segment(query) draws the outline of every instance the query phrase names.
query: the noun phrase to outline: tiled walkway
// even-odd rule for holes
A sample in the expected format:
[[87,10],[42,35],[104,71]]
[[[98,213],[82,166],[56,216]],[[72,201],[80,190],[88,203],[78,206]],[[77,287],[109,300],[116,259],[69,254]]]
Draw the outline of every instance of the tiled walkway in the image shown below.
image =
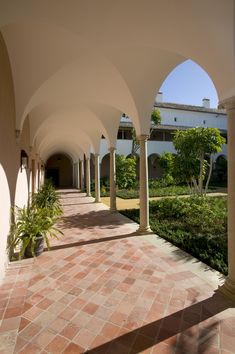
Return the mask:
[[0,286],[0,353],[97,353],[120,354],[135,353],[218,354],[235,353],[235,310],[231,303],[215,292],[217,275],[202,266],[200,262],[192,261],[184,254],[156,239],[156,236],[135,236],[136,225],[117,213],[111,214],[104,204],[93,204],[93,199],[69,190],[62,193],[65,213],[64,224],[64,236],[62,240],[53,242],[53,250],[44,253],[35,260],[28,260],[10,264],[4,283]]

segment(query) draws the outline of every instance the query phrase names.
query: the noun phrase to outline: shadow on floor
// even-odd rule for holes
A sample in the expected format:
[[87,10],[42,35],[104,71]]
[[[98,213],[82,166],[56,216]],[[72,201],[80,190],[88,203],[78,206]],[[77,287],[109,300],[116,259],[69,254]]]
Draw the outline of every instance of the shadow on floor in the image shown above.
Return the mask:
[[[95,239],[83,241],[74,242],[74,243],[63,244],[52,246],[51,245],[50,250],[54,250],[67,248],[76,247],[92,244],[100,243],[105,242],[122,239],[138,236],[146,236],[144,235],[140,235],[135,232],[133,233],[132,233],[120,235],[108,237]],[[48,251],[48,248],[44,248],[44,251]]]
[[61,195],[74,194],[80,194],[85,193],[78,190],[74,189],[76,190],[73,190],[70,188],[69,187],[67,191],[64,187],[63,189],[58,188],[56,191]]
[[[63,228],[68,229],[74,228],[81,229],[92,229],[98,227],[103,228],[116,229],[118,224],[119,225],[127,224],[126,223],[128,219],[123,217],[118,213],[113,213],[108,210],[103,210],[91,211],[87,213],[83,214],[78,213],[71,215],[62,217],[62,223],[59,223],[58,226],[63,229]],[[128,221],[132,223],[131,220]]]
[[94,204],[94,201],[90,201],[92,202],[80,203],[81,202],[76,203],[72,203],[70,204],[71,203],[64,204],[62,203],[63,208],[65,206],[70,206],[83,205]]
[[[95,354],[108,353],[124,353],[131,349],[131,354],[136,354],[144,351],[160,343],[169,339],[168,343],[177,354],[200,353],[207,353],[212,344],[215,339],[216,331],[214,330],[220,323],[219,319],[214,319],[208,320],[212,317],[229,308],[235,306],[230,301],[226,299],[219,293],[215,293],[212,297],[196,303],[184,309],[129,332],[97,347],[91,350],[86,351],[86,354],[91,353]],[[199,328],[197,325],[205,320],[204,326]]]
[[[171,252],[173,252],[173,254],[176,258],[176,260],[181,261],[181,260],[185,262],[184,263],[190,262],[197,263],[201,265],[201,269],[205,270],[203,271],[208,271],[213,272],[218,274],[219,272],[211,267],[205,263],[201,263],[203,262],[188,253],[187,252],[180,249],[175,249]],[[225,275],[221,274],[219,277],[220,280],[224,280],[225,279]],[[175,248],[177,246],[175,246],[168,242],[171,246]]]

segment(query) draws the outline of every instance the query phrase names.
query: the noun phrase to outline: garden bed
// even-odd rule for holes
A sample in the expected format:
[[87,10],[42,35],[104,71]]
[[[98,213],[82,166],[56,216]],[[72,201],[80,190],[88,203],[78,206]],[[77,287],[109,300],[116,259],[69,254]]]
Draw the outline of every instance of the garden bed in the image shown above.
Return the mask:
[[[182,249],[210,266],[226,275],[228,270],[227,267],[227,197],[211,197],[207,198],[193,197],[188,198],[165,198],[161,200],[150,202],[150,224],[151,228],[156,234]],[[122,214],[139,223],[139,209],[121,210]]]
[[[155,188],[149,188],[149,197],[173,196],[184,195],[190,195],[191,191],[189,187],[187,186],[178,186],[175,185],[171,186]],[[139,189],[131,189],[129,190],[126,189],[122,190],[117,190],[116,192],[116,196],[123,199],[138,199],[139,197]],[[108,188],[101,188],[101,197],[109,197],[109,192]],[[217,188],[212,188],[208,190],[208,193],[215,192]],[[95,192],[92,192],[92,196],[95,197]]]
[[[172,196],[173,195],[185,195],[190,194],[190,188],[186,186],[166,186],[168,187],[154,188],[149,188],[149,197]],[[121,190],[117,191],[117,196],[124,199],[135,199],[139,198],[139,190],[135,190],[131,189],[133,190]]]

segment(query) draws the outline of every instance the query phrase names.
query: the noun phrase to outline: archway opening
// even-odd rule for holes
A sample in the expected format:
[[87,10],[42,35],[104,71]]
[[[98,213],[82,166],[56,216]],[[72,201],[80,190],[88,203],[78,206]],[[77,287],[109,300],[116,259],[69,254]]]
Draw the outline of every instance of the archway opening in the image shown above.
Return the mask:
[[[196,62],[190,59],[188,59],[176,66],[165,78],[160,88],[161,93],[163,93],[164,97],[164,102],[169,102],[187,105],[202,106],[205,108],[217,108],[218,104],[218,95],[217,90],[212,79],[206,71]],[[204,98],[210,99],[204,102],[203,101]]]
[[72,188],[73,186],[73,165],[71,159],[71,158],[64,154],[60,153],[51,156],[47,161],[45,169],[45,175],[46,179],[51,179],[56,188]]
[[159,160],[160,158],[158,154],[152,153],[154,154],[149,155],[148,158],[148,169],[149,177],[150,179],[154,179],[159,178],[163,176],[163,171],[159,164]]
[[109,169],[110,161],[110,155],[109,153],[107,154],[102,158],[101,165],[101,173],[100,171],[101,178],[108,179],[109,179],[109,175],[110,173]]
[[18,172],[17,180],[16,184],[15,197],[14,204],[19,207],[21,208],[27,205],[28,201],[29,194],[28,189],[28,179],[26,169],[22,169],[20,168]]

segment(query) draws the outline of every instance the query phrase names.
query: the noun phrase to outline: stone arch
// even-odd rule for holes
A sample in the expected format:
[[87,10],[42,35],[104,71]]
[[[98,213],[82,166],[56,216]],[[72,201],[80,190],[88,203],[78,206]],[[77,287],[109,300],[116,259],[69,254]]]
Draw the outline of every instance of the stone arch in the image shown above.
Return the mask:
[[104,179],[107,178],[108,180],[110,173],[109,169],[110,163],[110,154],[108,153],[105,155],[104,155],[101,162],[100,177]]
[[220,154],[216,159],[214,163],[214,169],[213,173],[217,179],[219,183],[226,183],[227,179],[227,156],[223,154]]
[[73,186],[73,164],[72,160],[70,156],[64,153],[55,153],[55,154],[49,157],[46,163],[45,170],[45,176],[47,179],[51,178],[56,188],[72,188]]
[[[219,92],[213,77],[212,77],[210,72],[193,57],[189,57],[184,60],[173,67],[167,74],[162,82],[160,91],[163,93],[163,102],[171,102],[168,97],[164,98],[165,94],[164,84],[169,80],[171,80],[171,83],[179,82],[182,79],[182,85],[175,87],[176,95],[176,101],[173,103],[190,104],[191,98],[187,93],[190,86],[192,86],[193,82],[191,84],[191,78],[193,78],[190,72],[194,72],[200,76],[207,77],[208,87],[206,84],[205,88],[201,84],[200,90],[198,90],[198,98],[196,94],[196,98],[198,99],[198,106],[202,105],[202,101],[204,97],[211,98],[207,96],[209,91],[214,91],[213,93],[218,97]],[[184,94],[184,100],[181,102],[177,100],[177,96],[180,91]],[[184,66],[184,75],[181,70]]]
[[155,179],[156,178],[162,177],[163,173],[163,171],[159,164],[159,162],[160,156],[158,154],[154,153],[148,156],[148,177],[151,178]]

